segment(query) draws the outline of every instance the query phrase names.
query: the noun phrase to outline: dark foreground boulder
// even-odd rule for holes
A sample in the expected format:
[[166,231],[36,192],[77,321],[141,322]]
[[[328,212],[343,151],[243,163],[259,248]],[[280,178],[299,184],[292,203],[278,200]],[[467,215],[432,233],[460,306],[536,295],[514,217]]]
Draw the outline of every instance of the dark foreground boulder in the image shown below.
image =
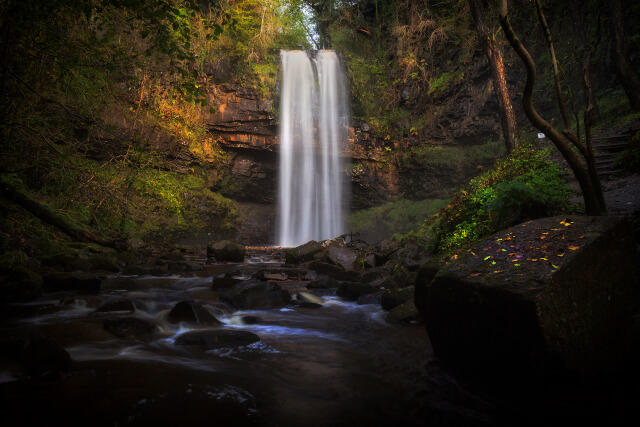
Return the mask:
[[120,338],[147,338],[156,333],[159,329],[157,325],[151,321],[136,317],[130,316],[112,319],[108,319],[103,322],[103,328]]
[[414,323],[420,321],[420,314],[414,303],[414,299],[412,298],[396,306],[390,310],[386,318],[387,322],[392,323]]
[[422,313],[435,355],[457,372],[470,376],[521,384],[555,374],[578,373],[585,379],[601,377],[616,370],[625,356],[631,314],[636,303],[637,255],[629,224],[623,218],[607,217],[552,217],[525,223],[497,234],[457,254],[457,258],[441,268],[434,277],[434,263],[425,266],[416,279],[416,304]]
[[7,335],[0,338],[0,355],[5,358],[21,363],[29,375],[35,378],[42,379],[54,379],[58,377],[60,373],[67,371],[71,362],[71,358],[69,354],[57,341],[37,330],[30,330]]
[[357,282],[342,282],[338,287],[336,293],[339,296],[344,298],[348,300],[354,301],[363,295],[367,295],[375,293],[379,291],[379,286]]
[[207,257],[214,257],[218,261],[239,262],[243,262],[246,254],[246,249],[244,245],[229,241],[222,241],[218,242],[210,242],[207,246]]
[[133,312],[136,310],[133,301],[125,298],[114,298],[106,301],[99,306],[96,310],[96,312]]
[[249,280],[236,284],[232,289],[220,295],[220,300],[228,303],[239,309],[249,309],[265,307],[277,307],[291,303],[291,295],[287,291],[282,289],[278,284],[270,282],[265,282],[257,280]]
[[322,247],[320,243],[312,240],[306,243],[295,248],[288,249],[285,255],[285,259],[287,264],[299,264],[303,262],[314,260],[314,256],[322,251]]
[[214,326],[222,323],[217,319],[208,311],[198,303],[192,300],[187,300],[178,303],[174,306],[168,315],[168,322],[175,323],[185,322],[197,325]]
[[415,287],[413,286],[409,286],[404,288],[392,288],[388,289],[382,293],[381,300],[381,304],[382,308],[386,310],[390,310],[410,300],[413,300]]
[[215,330],[209,330],[191,331],[178,336],[175,341],[175,345],[192,345],[201,347],[207,349],[230,348],[234,348],[251,344],[260,340],[259,336],[250,332],[240,330],[228,329],[217,329]]

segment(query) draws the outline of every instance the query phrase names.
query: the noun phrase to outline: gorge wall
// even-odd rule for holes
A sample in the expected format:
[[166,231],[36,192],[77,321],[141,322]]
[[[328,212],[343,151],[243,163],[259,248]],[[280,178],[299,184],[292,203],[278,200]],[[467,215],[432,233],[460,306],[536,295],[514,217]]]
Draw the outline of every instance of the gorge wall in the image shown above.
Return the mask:
[[[461,153],[488,140],[498,140],[500,128],[496,100],[492,93],[492,84],[486,61],[480,53],[468,64],[466,72],[469,77],[454,83],[438,93],[433,103],[425,107],[433,119],[427,131],[407,135],[402,138],[390,139],[375,134],[366,123],[353,121],[349,130],[349,143],[342,155],[345,159],[345,172],[351,182],[351,210],[360,210],[379,205],[398,197],[410,199],[446,198],[486,166],[465,158],[451,158],[446,161],[434,162],[427,158],[414,158],[413,150],[422,147],[458,148]],[[271,225],[277,199],[278,154],[279,150],[277,99],[265,99],[260,91],[231,80],[213,85],[209,91],[209,104],[215,106],[215,114],[205,113],[204,118],[206,128],[226,155],[221,167],[209,171],[211,189],[244,205],[255,207],[260,204],[263,216],[265,208],[269,211],[267,224]],[[266,237],[268,233],[254,231],[248,232]]]

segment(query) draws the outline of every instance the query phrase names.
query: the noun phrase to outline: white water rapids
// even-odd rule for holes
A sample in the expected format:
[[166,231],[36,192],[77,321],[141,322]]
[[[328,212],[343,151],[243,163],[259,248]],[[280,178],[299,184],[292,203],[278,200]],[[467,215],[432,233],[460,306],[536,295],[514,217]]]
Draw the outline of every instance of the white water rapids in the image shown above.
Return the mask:
[[343,164],[340,154],[343,150],[347,135],[348,113],[347,95],[344,74],[338,55],[334,51],[320,50],[314,60],[306,51],[281,51],[282,68],[279,194],[277,244],[285,247],[297,246],[311,240],[325,240],[345,233],[343,207],[345,197]]

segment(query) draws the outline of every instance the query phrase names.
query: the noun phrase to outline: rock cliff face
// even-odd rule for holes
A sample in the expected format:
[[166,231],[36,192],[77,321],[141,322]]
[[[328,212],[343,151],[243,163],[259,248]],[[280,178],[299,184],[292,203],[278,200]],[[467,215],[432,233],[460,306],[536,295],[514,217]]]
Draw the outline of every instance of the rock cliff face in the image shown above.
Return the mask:
[[[423,144],[464,147],[499,138],[500,127],[497,106],[487,65],[482,55],[476,55],[467,67],[467,77],[453,82],[444,89],[432,95],[434,101],[426,107],[427,115],[432,119],[428,128],[419,134],[407,135],[400,140],[390,140],[374,135],[366,123],[354,123],[349,132],[349,145],[342,155],[346,159],[345,180],[351,183],[351,209],[356,210],[379,205],[397,196],[413,199],[445,198],[479,172],[478,165],[459,162],[449,165],[415,165],[407,167],[398,161],[399,156],[412,148]],[[205,115],[206,127],[222,149],[229,154],[225,166],[212,172],[211,188],[234,200],[275,206],[277,199],[277,171],[279,147],[276,100],[265,100],[257,90],[234,83],[215,84],[210,90],[209,104],[216,105],[216,113]],[[412,108],[424,108],[416,105]]]

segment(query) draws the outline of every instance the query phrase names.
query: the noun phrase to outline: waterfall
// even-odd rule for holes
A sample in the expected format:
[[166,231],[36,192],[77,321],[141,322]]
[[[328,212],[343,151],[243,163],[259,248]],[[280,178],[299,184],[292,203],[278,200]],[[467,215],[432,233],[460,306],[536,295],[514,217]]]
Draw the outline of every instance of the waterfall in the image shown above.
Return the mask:
[[311,240],[324,240],[344,234],[343,200],[345,196],[344,177],[341,155],[346,143],[348,119],[347,95],[343,70],[338,56],[334,51],[320,50],[315,57],[305,51],[281,51],[282,73],[280,112],[280,158],[277,245],[287,247],[296,246]]

